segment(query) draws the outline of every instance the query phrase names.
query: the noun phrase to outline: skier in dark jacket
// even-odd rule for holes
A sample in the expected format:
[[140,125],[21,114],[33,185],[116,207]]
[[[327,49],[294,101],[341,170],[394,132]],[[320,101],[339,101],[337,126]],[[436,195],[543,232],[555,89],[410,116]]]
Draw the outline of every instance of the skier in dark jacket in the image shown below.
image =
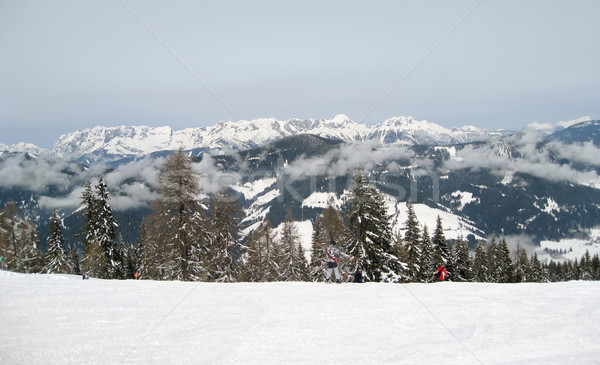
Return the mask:
[[338,266],[339,256],[340,258],[340,252],[336,246],[335,240],[331,240],[329,247],[325,250],[327,257],[327,271],[326,282],[330,282],[331,280],[332,273],[335,273],[336,281],[337,283],[341,283],[341,278]]
[[357,268],[354,275],[354,282],[357,283],[362,283],[363,281],[363,277],[362,272],[360,268]]

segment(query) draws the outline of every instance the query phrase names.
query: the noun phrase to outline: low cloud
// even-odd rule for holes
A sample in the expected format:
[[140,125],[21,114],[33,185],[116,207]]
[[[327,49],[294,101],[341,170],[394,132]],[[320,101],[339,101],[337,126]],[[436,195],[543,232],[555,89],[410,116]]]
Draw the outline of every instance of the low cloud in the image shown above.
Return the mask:
[[[572,162],[580,162],[588,165],[599,166],[596,156],[600,155],[600,149],[590,143],[582,144],[566,144],[556,141],[546,143],[537,133],[525,133],[508,137],[501,140],[491,141],[482,146],[468,146],[458,151],[456,157],[446,162],[443,168],[453,171],[462,169],[483,170],[488,170],[495,174],[502,176],[509,172],[518,172],[553,181],[564,181],[589,185],[599,181],[599,177],[596,171],[592,169],[581,169],[573,166]],[[570,163],[560,163],[551,156],[555,156],[559,159],[568,159]]]
[[393,160],[410,159],[414,156],[411,150],[404,146],[396,146],[383,148],[375,142],[363,142],[343,145],[338,148],[328,151],[325,155],[311,158],[301,158],[286,166],[284,172],[292,176],[345,176],[352,173],[357,167],[361,167],[363,170],[368,171],[378,166],[398,168],[397,164]]
[[58,188],[67,190],[73,182],[79,179],[83,172],[76,163],[57,160],[52,160],[37,158],[27,158],[25,154],[16,154],[7,157],[0,162],[0,188],[22,188],[39,193],[47,190],[48,186],[54,186]]
[[71,191],[68,195],[60,197],[55,197],[41,196],[39,200],[39,204],[41,208],[48,209],[67,209],[77,207],[81,203],[81,199],[84,188],[80,187],[75,189]]

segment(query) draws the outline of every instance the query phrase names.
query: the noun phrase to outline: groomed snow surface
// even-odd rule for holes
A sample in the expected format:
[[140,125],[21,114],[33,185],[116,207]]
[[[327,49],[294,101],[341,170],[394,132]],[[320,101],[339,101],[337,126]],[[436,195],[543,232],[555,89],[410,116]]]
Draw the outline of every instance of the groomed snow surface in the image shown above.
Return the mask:
[[575,282],[536,284],[486,284],[478,283],[390,284],[258,283],[220,284],[180,282],[83,280],[79,277],[66,275],[30,275],[0,271],[0,314],[0,364],[363,364],[598,364],[600,360],[600,282]]

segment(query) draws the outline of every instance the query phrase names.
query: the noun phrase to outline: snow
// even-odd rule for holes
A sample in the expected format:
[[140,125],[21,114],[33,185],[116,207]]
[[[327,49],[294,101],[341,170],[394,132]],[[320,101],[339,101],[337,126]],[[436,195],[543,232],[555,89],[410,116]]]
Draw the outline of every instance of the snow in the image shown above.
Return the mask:
[[[306,258],[310,263],[311,248],[312,244],[313,226],[312,221],[308,220],[300,221],[293,222],[298,230],[299,238]],[[282,233],[284,225],[283,221],[278,227],[274,229],[274,237],[275,241],[281,242]]]
[[[443,210],[430,207],[424,204],[413,204],[414,211],[422,229],[424,225],[427,225],[430,234],[432,235],[435,229],[438,215],[442,220],[442,225],[444,229],[444,234],[446,239],[457,239],[462,235],[463,239],[471,233],[478,239],[484,239],[484,232],[475,227],[472,222],[464,218]],[[394,232],[399,232],[403,237],[405,233],[405,224],[408,217],[407,212],[408,210],[406,202],[398,202],[391,206],[387,205],[388,213],[393,215],[393,221],[392,228]]]
[[460,204],[458,208],[456,209],[461,211],[465,207],[465,205],[469,204],[473,202],[477,202],[478,200],[477,198],[473,198],[473,193],[469,192],[456,191],[451,194],[452,198],[456,198],[460,200]]
[[[553,241],[545,240],[540,242],[540,247],[536,249],[540,261],[548,261],[551,259],[560,262],[567,260],[573,261],[578,259],[578,262],[587,250],[592,257],[595,253],[600,255],[600,229],[592,229],[590,232],[591,239],[565,239],[558,241]],[[553,251],[561,251],[566,252],[560,257],[554,256],[552,257],[544,252],[546,249]]]
[[338,208],[342,205],[342,201],[337,196],[335,193],[327,192],[313,192],[310,196],[303,200],[302,207],[317,208],[323,208],[323,209],[327,208],[329,199],[333,201],[333,206]]
[[554,213],[552,212],[556,211],[558,212],[561,210],[560,209],[557,203],[551,198],[547,198],[547,201],[545,206],[544,207],[543,211],[544,211],[554,216]]
[[371,364],[596,364],[599,358],[600,282],[573,282],[541,284],[485,284],[479,283],[391,284],[255,283],[221,284],[178,282],[85,280],[69,275],[37,275],[0,272],[2,325],[0,329],[0,353],[5,364],[83,364],[87,363],[126,364],[299,364],[316,363]]
[[96,127],[89,129],[83,129],[67,134],[62,135],[52,148],[51,153],[58,157],[79,157],[91,154],[98,154],[93,158],[108,159],[117,157],[103,156],[102,152],[111,155],[140,156],[159,151],[200,148],[207,148],[219,152],[234,150],[246,150],[288,136],[306,133],[313,134],[326,138],[355,142],[373,140],[385,145],[422,144],[447,144],[473,141],[488,138],[495,133],[470,127],[449,130],[435,123],[415,120],[411,117],[394,117],[374,126],[352,121],[348,116],[341,114],[329,119],[302,119],[279,120],[275,118],[261,118],[252,120],[222,121],[212,126],[174,130],[167,126],[158,127],[138,126]]
[[245,199],[249,200],[254,198],[256,196],[261,193],[267,188],[271,186],[276,182],[276,178],[264,178],[252,182],[248,182],[242,185],[238,184],[233,185],[229,186],[234,190],[244,195]]

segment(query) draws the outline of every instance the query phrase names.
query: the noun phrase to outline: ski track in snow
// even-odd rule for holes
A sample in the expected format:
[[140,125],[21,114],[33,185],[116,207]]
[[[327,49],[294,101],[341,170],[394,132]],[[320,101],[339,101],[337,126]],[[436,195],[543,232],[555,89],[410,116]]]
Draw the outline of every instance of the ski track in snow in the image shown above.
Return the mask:
[[230,284],[141,281],[82,280],[77,276],[19,274],[0,271],[0,312],[3,316],[0,328],[0,364],[309,364],[318,363],[371,364],[598,364],[600,360],[600,282],[585,282],[510,284],[461,283],[411,284],[238,283]]

